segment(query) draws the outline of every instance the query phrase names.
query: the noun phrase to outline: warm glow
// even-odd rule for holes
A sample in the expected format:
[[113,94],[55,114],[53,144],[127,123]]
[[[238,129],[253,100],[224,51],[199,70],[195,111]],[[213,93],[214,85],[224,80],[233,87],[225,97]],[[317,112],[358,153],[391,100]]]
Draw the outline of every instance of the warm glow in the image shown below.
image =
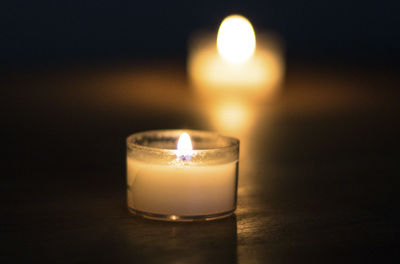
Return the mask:
[[180,135],[177,145],[177,154],[178,158],[184,159],[187,160],[191,158],[193,150],[191,139],[188,133],[185,132]]
[[239,101],[239,102],[220,101],[215,103],[214,105],[210,107],[210,111],[213,128],[219,132],[222,133],[239,137],[245,136],[251,132],[254,116],[254,112],[251,106]]
[[217,39],[217,46],[219,54],[225,59],[231,62],[242,62],[247,60],[253,55],[256,46],[256,42],[254,30],[250,22],[245,17],[238,15],[231,15],[223,20],[219,29]]

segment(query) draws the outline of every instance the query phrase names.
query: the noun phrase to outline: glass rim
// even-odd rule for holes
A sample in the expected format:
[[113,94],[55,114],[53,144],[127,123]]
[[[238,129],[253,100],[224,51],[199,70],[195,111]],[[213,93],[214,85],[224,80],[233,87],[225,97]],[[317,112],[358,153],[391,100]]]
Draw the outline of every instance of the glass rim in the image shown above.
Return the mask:
[[240,144],[240,140],[236,138],[222,135],[216,132],[202,130],[182,129],[164,129],[160,130],[152,130],[137,132],[130,135],[126,138],[126,142],[128,150],[137,150],[149,152],[168,153],[173,154],[177,154],[177,149],[170,149],[155,147],[147,146],[140,144],[134,142],[136,138],[147,134],[152,135],[150,134],[174,133],[181,134],[186,132],[192,137],[193,134],[200,134],[222,138],[229,143],[225,146],[217,146],[209,148],[197,149],[192,150],[193,154],[204,153],[209,153],[219,151],[228,151],[238,149]]

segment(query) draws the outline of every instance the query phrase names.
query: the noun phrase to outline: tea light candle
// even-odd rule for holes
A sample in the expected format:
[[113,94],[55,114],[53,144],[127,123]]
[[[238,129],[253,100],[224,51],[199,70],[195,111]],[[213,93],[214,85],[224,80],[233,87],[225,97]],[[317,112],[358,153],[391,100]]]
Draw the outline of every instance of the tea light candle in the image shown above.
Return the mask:
[[238,173],[239,141],[233,138],[224,137],[214,133],[190,130],[160,130],[133,134],[127,138],[127,202],[129,211],[140,216],[159,220],[178,221],[210,220],[230,216],[236,208],[236,200]]
[[191,83],[200,94],[205,96],[222,97],[234,97],[260,99],[264,99],[272,96],[277,90],[282,81],[284,72],[284,66],[283,55],[280,44],[277,38],[270,34],[261,33],[256,37],[251,23],[245,18],[239,15],[233,15],[224,19],[218,31],[218,36],[208,33],[200,33],[190,40],[188,63],[188,73]]

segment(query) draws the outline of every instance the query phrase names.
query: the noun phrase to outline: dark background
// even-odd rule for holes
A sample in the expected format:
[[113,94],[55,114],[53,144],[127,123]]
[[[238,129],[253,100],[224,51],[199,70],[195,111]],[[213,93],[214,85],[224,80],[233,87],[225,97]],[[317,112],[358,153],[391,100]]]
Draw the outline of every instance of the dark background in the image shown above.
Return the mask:
[[2,1],[0,12],[1,31],[0,52],[1,66],[8,68],[41,65],[52,65],[130,61],[153,58],[184,58],[187,50],[186,44],[189,36],[193,31],[206,28],[216,31],[222,19],[232,13],[238,13],[248,17],[256,29],[265,29],[277,32],[285,39],[288,58],[294,60],[327,62],[332,61],[343,61],[356,64],[364,63],[395,64],[400,57],[399,46],[400,46],[398,4],[394,1],[376,1],[348,0],[326,1],[315,0],[307,1],[286,0],[274,1],[232,1],[212,0],[190,1],[62,1]]

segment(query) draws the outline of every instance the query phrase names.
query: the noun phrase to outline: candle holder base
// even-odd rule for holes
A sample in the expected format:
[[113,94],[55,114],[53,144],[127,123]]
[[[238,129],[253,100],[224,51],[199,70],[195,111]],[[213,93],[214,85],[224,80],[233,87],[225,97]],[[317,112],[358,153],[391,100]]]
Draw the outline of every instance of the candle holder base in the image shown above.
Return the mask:
[[145,212],[130,208],[128,208],[129,212],[140,217],[148,219],[161,221],[178,222],[190,222],[211,221],[226,218],[234,214],[235,209],[234,209],[230,211],[216,214],[204,215],[187,216],[169,215],[158,214]]

